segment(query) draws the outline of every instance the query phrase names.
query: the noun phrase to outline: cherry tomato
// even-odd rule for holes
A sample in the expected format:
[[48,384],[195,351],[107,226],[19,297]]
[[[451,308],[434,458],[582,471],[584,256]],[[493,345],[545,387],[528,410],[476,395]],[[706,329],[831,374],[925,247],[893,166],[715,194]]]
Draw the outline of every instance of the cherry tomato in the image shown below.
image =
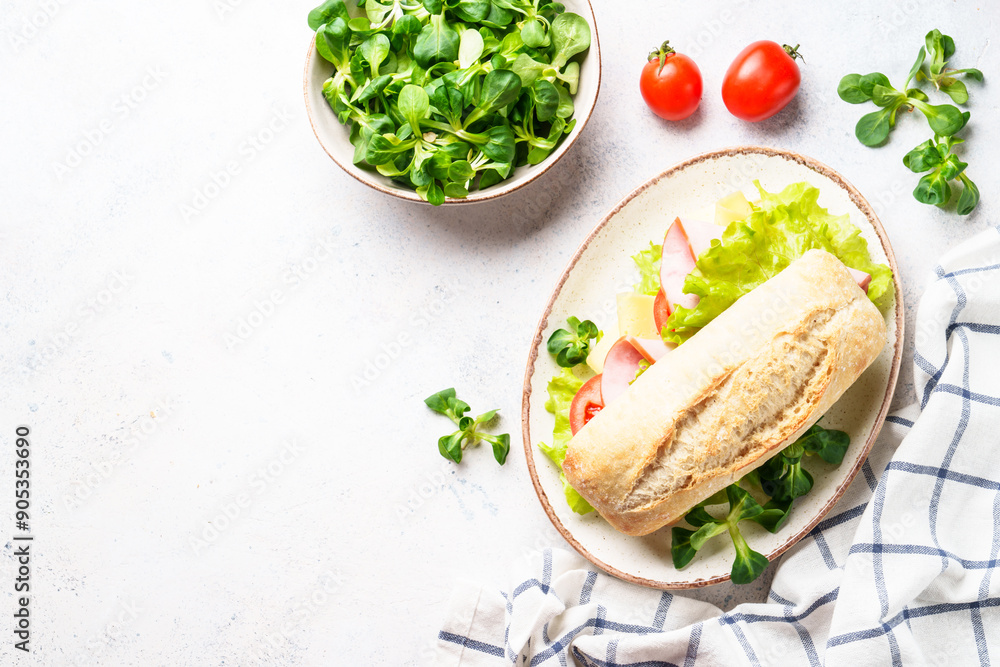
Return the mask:
[[650,53],[648,62],[643,68],[640,79],[640,91],[645,102],[654,113],[662,118],[675,121],[687,118],[697,109],[702,95],[703,87],[700,71],[692,59],[682,54],[676,53],[667,41],[660,48]]
[[662,288],[658,292],[654,300],[653,308],[654,322],[658,332],[661,332],[670,314],[670,308],[665,293]]
[[763,40],[752,43],[737,55],[727,71],[722,85],[722,96],[727,109],[735,116],[746,121],[757,122],[773,116],[787,105],[797,93],[801,78],[795,58],[801,58],[797,51],[798,47],[782,46],[773,41]]
[[597,375],[584,383],[572,400],[569,416],[572,435],[574,435],[601,410],[604,406],[601,396],[601,375]]

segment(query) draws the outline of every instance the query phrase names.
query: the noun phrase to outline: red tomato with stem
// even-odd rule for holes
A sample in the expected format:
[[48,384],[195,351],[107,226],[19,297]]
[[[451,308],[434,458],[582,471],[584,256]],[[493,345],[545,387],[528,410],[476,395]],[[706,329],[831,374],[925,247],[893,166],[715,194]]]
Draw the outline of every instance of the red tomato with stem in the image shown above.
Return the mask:
[[569,416],[571,431],[573,436],[604,407],[601,391],[601,375],[597,375],[585,382],[575,395],[571,404]]
[[769,118],[784,108],[796,96],[802,78],[795,59],[801,57],[797,50],[799,46],[780,45],[768,39],[752,43],[737,55],[727,71],[722,85],[722,96],[727,109],[735,116],[745,121],[756,122]]
[[703,84],[699,68],[690,57],[675,52],[668,42],[664,42],[660,48],[650,53],[648,60],[642,71],[640,79],[640,91],[645,102],[656,115],[667,120],[677,121],[689,117],[699,105],[703,90]]

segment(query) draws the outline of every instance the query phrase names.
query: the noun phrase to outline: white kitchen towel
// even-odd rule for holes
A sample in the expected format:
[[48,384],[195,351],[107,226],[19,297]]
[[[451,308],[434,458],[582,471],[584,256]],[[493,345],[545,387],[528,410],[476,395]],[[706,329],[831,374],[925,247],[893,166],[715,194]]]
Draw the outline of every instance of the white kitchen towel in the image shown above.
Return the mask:
[[987,665],[1000,663],[1000,573],[995,573],[1000,551],[1000,227],[983,233],[944,256],[919,306],[915,328],[914,381],[919,403],[890,416],[868,461],[834,511],[779,561],[767,604],[741,604],[729,612],[677,594],[641,588],[606,575],[574,553],[550,548],[516,565],[506,591],[468,585],[455,591],[449,616],[439,635],[436,665],[488,665],[679,666],[708,665]]

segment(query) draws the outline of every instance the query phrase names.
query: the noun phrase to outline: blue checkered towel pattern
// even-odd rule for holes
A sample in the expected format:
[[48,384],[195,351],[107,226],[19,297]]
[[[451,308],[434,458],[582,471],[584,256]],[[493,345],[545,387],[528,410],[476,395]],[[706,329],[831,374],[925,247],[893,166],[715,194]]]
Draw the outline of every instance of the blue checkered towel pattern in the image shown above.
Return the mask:
[[1000,544],[1000,227],[983,233],[944,256],[919,306],[915,327],[914,382],[919,402],[890,416],[866,465],[832,513],[780,560],[767,603],[743,604],[724,614],[713,605],[670,593],[640,588],[604,574],[575,554],[552,548],[516,564],[506,591],[467,585],[455,591],[450,614],[439,635],[436,665],[648,666],[741,665],[987,665],[1000,663],[1000,573],[996,574]]

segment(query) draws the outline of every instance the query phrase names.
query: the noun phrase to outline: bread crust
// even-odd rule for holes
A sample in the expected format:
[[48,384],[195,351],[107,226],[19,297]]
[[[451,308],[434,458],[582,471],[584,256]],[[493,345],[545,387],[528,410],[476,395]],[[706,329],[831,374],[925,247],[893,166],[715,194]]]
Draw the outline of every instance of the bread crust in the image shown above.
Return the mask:
[[567,480],[615,529],[632,536],[646,535],[681,518],[694,505],[744,476],[794,441],[823,415],[875,359],[888,341],[884,319],[837,257],[824,251],[812,249],[774,277],[744,296],[678,349],[648,368],[619,399],[607,406],[571,439],[563,467]]

